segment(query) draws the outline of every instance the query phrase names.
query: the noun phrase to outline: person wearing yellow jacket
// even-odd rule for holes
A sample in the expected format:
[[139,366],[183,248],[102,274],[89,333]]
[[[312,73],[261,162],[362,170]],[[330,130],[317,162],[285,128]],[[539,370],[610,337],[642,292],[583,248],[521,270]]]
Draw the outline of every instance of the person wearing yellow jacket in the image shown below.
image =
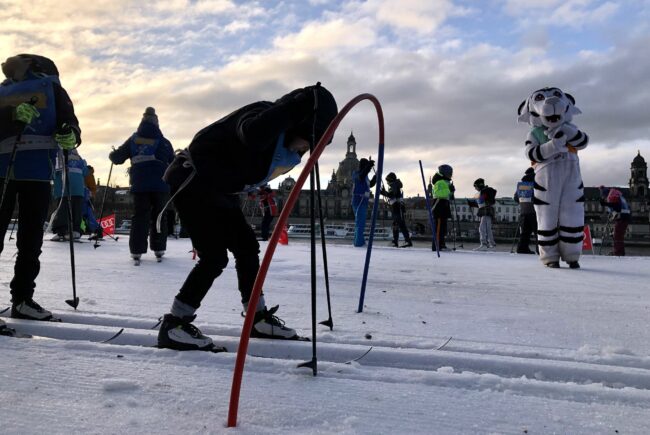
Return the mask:
[[444,164],[438,167],[438,172],[431,178],[431,189],[433,201],[432,212],[435,226],[434,230],[438,246],[440,250],[446,250],[445,237],[447,233],[447,221],[451,216],[450,199],[453,199],[453,192],[456,190],[451,181],[453,173],[453,169],[450,165]]

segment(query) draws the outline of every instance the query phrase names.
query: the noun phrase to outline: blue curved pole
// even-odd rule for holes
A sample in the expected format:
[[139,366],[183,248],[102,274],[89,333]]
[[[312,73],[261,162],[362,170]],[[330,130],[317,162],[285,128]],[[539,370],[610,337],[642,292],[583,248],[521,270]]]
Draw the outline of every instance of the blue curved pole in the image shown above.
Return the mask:
[[371,230],[369,236],[368,243],[361,288],[358,309],[358,314],[363,311],[364,300],[370,261],[372,248],[376,226],[376,221],[379,208],[382,174],[383,170],[384,148],[384,144],[379,142],[378,149],[378,154],[376,175],[377,179],[371,221]]
[[437,239],[436,235],[437,233],[432,214],[430,201],[429,197],[429,193],[427,188],[425,179],[421,160],[419,160],[419,164],[420,168],[423,185],[425,195],[425,199],[428,212],[429,219],[432,230],[433,246],[435,246],[438,258],[440,257],[440,253]]

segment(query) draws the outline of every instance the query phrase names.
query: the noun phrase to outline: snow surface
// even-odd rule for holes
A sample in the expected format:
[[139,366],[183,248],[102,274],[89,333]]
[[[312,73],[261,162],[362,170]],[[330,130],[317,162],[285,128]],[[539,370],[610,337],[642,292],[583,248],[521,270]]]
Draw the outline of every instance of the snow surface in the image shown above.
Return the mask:
[[[64,319],[64,323],[3,320],[21,332],[41,336],[34,339],[0,338],[0,434],[58,433],[210,433],[265,434],[530,433],[650,433],[650,257],[622,258],[583,256],[580,270],[544,268],[535,256],[463,251],[443,253],[439,259],[428,249],[393,249],[379,241],[373,252],[364,312],[356,314],[365,250],[345,245],[327,245],[334,330],[318,327],[318,377],[296,364],[311,359],[312,343],[251,340],[240,400],[238,428],[225,429],[236,348],[242,320],[233,259],[198,310],[197,326],[231,351],[225,354],[174,351],[155,348],[157,318],[166,313],[192,265],[189,239],[169,240],[167,255],[159,265],[149,253],[138,268],[130,263],[127,237],[121,236],[118,242],[107,240],[96,250],[91,243],[75,244],[79,306],[76,312],[63,301],[71,297],[69,245],[45,241],[35,300]],[[265,286],[267,304],[280,304],[279,316],[306,335],[311,335],[309,244],[293,240],[277,249]],[[12,278],[15,248],[8,240],[0,259],[2,294],[0,305],[9,306],[8,282]],[[318,322],[328,318],[322,273],[319,259]],[[100,343],[124,327],[124,334],[108,344]]]

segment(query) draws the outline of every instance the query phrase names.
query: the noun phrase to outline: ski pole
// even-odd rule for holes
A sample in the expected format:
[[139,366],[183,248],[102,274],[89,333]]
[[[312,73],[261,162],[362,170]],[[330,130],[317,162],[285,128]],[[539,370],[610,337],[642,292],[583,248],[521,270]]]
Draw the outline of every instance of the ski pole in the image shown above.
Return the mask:
[[[25,123],[17,121],[15,126],[19,127],[19,131],[14,142],[8,163],[7,168],[3,182],[2,193],[0,200],[0,211],[4,203],[5,197],[9,182],[9,178],[11,174],[15,160],[18,145],[22,138],[26,125]],[[37,103],[38,99],[36,96],[32,96],[29,102],[33,107]]]
[[438,258],[440,255],[436,238],[436,226],[434,223],[430,201],[429,194],[426,184],[421,160],[419,160],[419,164],[421,173],[422,181],[425,194],[425,201],[428,212],[429,220],[432,230],[432,239],[433,237],[432,243],[435,248],[437,252]]
[[[452,199],[452,204],[454,209],[454,213],[457,223],[457,228],[458,236],[460,239],[461,234],[460,219],[459,221],[458,213],[456,205],[455,196],[453,196]],[[458,246],[460,248],[464,248],[462,241],[461,241]]]
[[74,245],[73,218],[72,203],[70,185],[68,165],[69,159],[69,149],[63,149],[64,161],[64,167],[65,187],[67,190],[68,221],[69,246],[70,248],[71,274],[72,282],[73,298],[65,301],[65,302],[76,310],[79,303],[79,299],[76,294],[76,277],[75,268]]
[[327,303],[328,309],[328,319],[318,323],[329,327],[333,331],[333,321],[332,317],[330,293],[328,270],[326,243],[324,224],[322,205],[319,166],[318,161],[315,165],[316,185],[318,200],[318,204],[320,227],[323,261]]
[[452,238],[453,244],[453,251],[457,250],[456,249],[456,226],[455,222],[454,215],[451,216],[452,223],[453,239]]
[[[316,260],[315,233],[315,176],[316,174],[315,167],[312,167],[310,174],[310,239],[311,279],[311,309],[312,331],[312,357],[311,361],[305,362],[298,365],[298,367],[307,367],[312,369],[313,376],[317,376],[317,357],[316,334]],[[314,102],[313,111],[313,119],[310,146],[310,159],[315,147],[315,132],[317,116],[316,116],[318,105],[318,94],[317,89],[320,84],[319,81],[313,91]],[[323,231],[322,224],[321,231]]]
[[[110,183],[111,176],[114,164],[111,160],[111,166],[110,166],[108,178],[106,183],[103,195],[102,204],[100,209],[100,213],[99,217],[101,232],[102,233],[101,237],[105,236],[104,235],[104,230],[101,224],[101,220],[103,219],[104,208],[106,200],[107,193]],[[99,243],[99,237],[95,242],[93,246],[95,249],[100,246]],[[112,150],[115,150],[114,146]]]
[[520,215],[515,231],[512,238],[513,240],[511,247],[510,254],[514,253],[514,248],[516,243],[518,243],[520,236],[521,238],[521,233],[520,231],[522,222],[522,216]]

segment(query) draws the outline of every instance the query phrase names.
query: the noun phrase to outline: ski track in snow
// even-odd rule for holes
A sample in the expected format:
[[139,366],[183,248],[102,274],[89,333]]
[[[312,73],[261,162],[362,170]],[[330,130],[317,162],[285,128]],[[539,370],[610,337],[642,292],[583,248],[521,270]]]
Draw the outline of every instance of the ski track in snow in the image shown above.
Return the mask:
[[[581,302],[590,320],[603,310],[615,315],[631,303],[647,305],[619,321],[647,327],[637,332],[648,339],[648,319],[641,321],[649,300],[622,288],[597,284],[612,278],[601,274],[605,265],[620,279],[622,265],[632,284],[647,282],[648,259],[630,258],[613,266],[600,258],[584,258],[582,271],[548,271],[535,261],[526,261],[523,273],[515,271],[529,258],[496,253],[453,252],[435,260],[431,251],[379,248],[374,253],[364,314],[355,314],[360,268],[352,274],[346,254],[361,264],[361,250],[339,245],[329,248],[330,286],[332,290],[334,331],[318,326],[318,376],[312,379],[310,370],[295,368],[298,363],[311,359],[312,343],[251,339],[242,395],[239,433],[519,433],[530,428],[545,432],[598,433],[620,428],[640,433],[650,425],[650,359],[640,337],[626,343],[630,333],[626,324],[622,338],[578,346],[570,339],[560,340],[561,334],[594,337],[585,325],[576,329],[577,320],[561,317]],[[230,353],[179,352],[155,348],[157,330],[151,329],[165,311],[189,268],[187,241],[171,241],[162,267],[146,256],[138,269],[130,265],[126,245],[104,243],[100,252],[81,244],[79,258],[96,254],[103,262],[87,269],[88,277],[78,272],[81,301],[78,312],[63,308],[63,295],[46,287],[69,287],[64,252],[57,243],[44,249],[44,265],[35,298],[65,320],[61,323],[4,319],[22,333],[35,335],[34,339],[0,338],[3,388],[20,412],[0,412],[0,431],[10,433],[53,432],[113,433],[119,431],[218,433],[224,431],[227,399],[242,321],[236,291],[224,292],[217,287],[236,286],[233,266],[226,270],[206,299],[196,324]],[[279,247],[265,287],[269,304],[282,302],[281,316],[308,331],[311,316],[303,311],[309,300],[308,245],[296,243],[290,249]],[[114,426],[104,426],[90,415],[60,412],[58,401],[105,416],[117,412],[121,420]],[[294,412],[304,402],[322,404],[303,416],[287,417],[283,406],[266,406],[259,401],[282,401]],[[455,331],[459,315],[471,324],[483,322],[501,334],[482,333],[480,325]],[[551,286],[516,280],[536,273],[562,284]],[[1,270],[7,277],[13,262],[9,247],[0,259]],[[508,329],[528,323],[533,331],[522,340]],[[461,273],[462,268],[482,260],[488,263],[470,274]],[[180,413],[167,425],[159,420],[166,411]],[[134,299],[137,304],[150,303],[145,309],[120,309]],[[326,316],[324,296],[319,294],[319,321]],[[74,397],[62,398],[61,385],[71,388]],[[36,401],[32,386],[37,384],[45,398]],[[550,322],[538,313],[559,312]],[[513,293],[513,288],[523,283],[533,288]],[[421,402],[438,405],[424,414]],[[36,419],[35,427],[20,419],[25,415]],[[124,332],[109,343],[101,343],[123,328]],[[447,260],[447,269],[439,271],[435,262]],[[610,305],[589,304],[589,298],[601,300]],[[512,270],[495,267],[506,260]],[[452,335],[453,339],[440,350],[436,350]],[[324,288],[320,271],[319,292]],[[556,306],[545,299],[563,302]]]

